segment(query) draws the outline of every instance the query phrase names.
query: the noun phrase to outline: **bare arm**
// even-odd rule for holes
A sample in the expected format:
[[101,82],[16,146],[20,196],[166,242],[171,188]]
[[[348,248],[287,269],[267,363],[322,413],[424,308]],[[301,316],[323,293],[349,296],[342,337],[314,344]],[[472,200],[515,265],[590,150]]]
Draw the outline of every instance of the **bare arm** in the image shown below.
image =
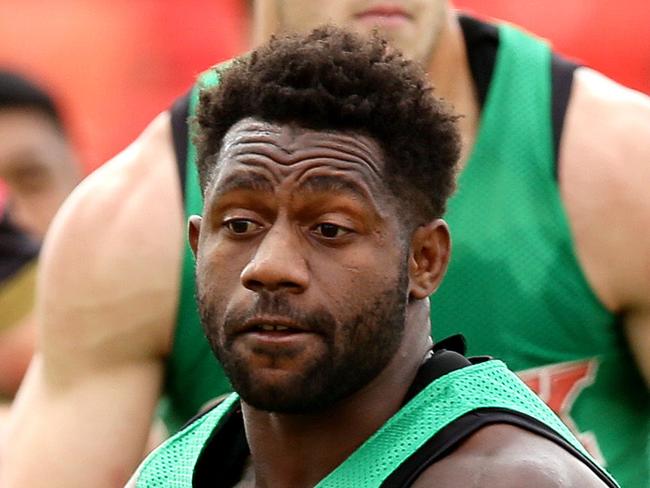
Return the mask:
[[575,240],[578,257],[588,279],[601,301],[612,311],[621,314],[630,349],[645,380],[650,384],[650,98],[625,88],[589,69],[583,68],[576,72],[575,83],[567,115],[560,157],[560,185]]
[[130,148],[101,168],[78,187],[61,209],[52,226],[43,251],[37,291],[37,315],[39,330],[36,354],[16,400],[7,431],[0,485],[4,487],[122,487],[143,455],[162,380],[163,362],[170,348],[178,293],[183,226],[179,187],[172,153],[168,114],[158,117]]
[[497,424],[480,429],[467,440],[454,452],[426,469],[413,485],[413,488],[443,488],[447,487],[486,488],[517,488],[524,487],[547,488],[602,488],[607,486],[578,459],[551,441],[514,426],[503,424]]

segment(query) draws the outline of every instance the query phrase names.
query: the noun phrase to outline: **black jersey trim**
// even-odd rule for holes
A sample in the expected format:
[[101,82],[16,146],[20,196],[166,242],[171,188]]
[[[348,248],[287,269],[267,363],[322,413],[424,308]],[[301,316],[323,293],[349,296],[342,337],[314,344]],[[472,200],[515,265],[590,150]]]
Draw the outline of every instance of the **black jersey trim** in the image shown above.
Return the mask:
[[454,452],[462,443],[479,430],[490,425],[499,424],[509,424],[523,429],[545,438],[551,441],[571,454],[586,465],[608,487],[617,488],[617,486],[602,469],[565,439],[549,427],[532,417],[521,413],[499,408],[484,408],[476,410],[464,415],[442,429],[432,437],[391,474],[382,484],[382,488],[403,488],[410,487],[425,470],[433,464]]
[[[465,15],[460,15],[459,20],[465,41],[469,66],[474,81],[479,104],[482,110],[485,102],[494,71],[499,44],[499,32],[497,26]],[[554,165],[553,171],[556,182],[558,178],[558,166],[560,146],[566,113],[573,82],[574,72],[580,66],[552,52],[551,63],[551,107]]]
[[495,67],[499,43],[499,36],[498,29],[495,25],[483,22],[475,18],[464,15],[459,15],[459,22],[463,33],[470,70],[474,83],[480,107],[482,109],[485,103]]
[[554,170],[554,179],[559,182],[559,161],[560,147],[563,134],[564,124],[570,96],[572,89],[575,70],[580,66],[560,56],[554,54],[551,59],[552,95],[552,105],[551,109],[552,117],[555,161]]
[[189,106],[191,96],[191,92],[176,100],[170,109],[174,151],[176,159],[179,178],[183,200],[185,202],[186,190],[186,182],[187,162],[189,129],[188,128]]
[[[243,423],[240,405],[236,405],[227,415],[220,425],[213,431],[202,450],[195,465],[192,477],[192,488],[211,488],[216,486],[228,488],[237,484],[243,477],[246,460],[250,453],[244,430],[242,427]],[[229,442],[212,442],[217,435]]]
[[[609,487],[617,487],[599,466],[551,428],[533,417],[522,413],[502,408],[481,408],[469,412],[444,427],[428,440],[392,473],[386,479],[381,486],[385,488],[409,488],[428,467],[450,454],[472,435],[482,428],[494,424],[507,424],[516,426],[552,441],[582,462],[592,471]],[[241,409],[238,405],[233,408],[213,431],[206,442],[195,464],[192,486],[196,488],[207,488],[214,486],[232,487],[241,479],[247,457],[250,453],[243,428],[243,421],[241,417]],[[415,379],[405,398],[406,402],[433,381],[450,372],[484,360],[484,357],[466,358],[456,351],[440,348],[445,345],[454,347],[463,340],[455,337],[443,342],[433,349],[430,356],[419,369]],[[217,405],[213,406],[198,416],[204,415]],[[222,442],[213,442],[218,435]]]

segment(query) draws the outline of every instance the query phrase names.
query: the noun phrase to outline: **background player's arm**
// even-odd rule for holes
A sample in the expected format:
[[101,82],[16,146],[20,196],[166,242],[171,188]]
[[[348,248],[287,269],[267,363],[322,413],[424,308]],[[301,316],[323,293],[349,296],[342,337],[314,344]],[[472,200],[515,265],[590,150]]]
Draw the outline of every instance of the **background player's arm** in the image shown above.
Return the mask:
[[650,386],[650,111],[650,98],[627,89],[589,69],[581,68],[577,72],[567,114],[560,156],[560,186],[574,236],[578,255],[588,280],[605,306],[623,316],[623,326],[631,351],[646,382]]
[[52,227],[43,251],[38,287],[37,310],[40,328],[36,356],[21,387],[12,415],[2,456],[2,487],[122,487],[142,457],[163,377],[163,361],[170,347],[177,302],[184,226],[178,180],[171,144],[169,117],[166,113],[154,121],[133,145],[82,183],[62,208]]

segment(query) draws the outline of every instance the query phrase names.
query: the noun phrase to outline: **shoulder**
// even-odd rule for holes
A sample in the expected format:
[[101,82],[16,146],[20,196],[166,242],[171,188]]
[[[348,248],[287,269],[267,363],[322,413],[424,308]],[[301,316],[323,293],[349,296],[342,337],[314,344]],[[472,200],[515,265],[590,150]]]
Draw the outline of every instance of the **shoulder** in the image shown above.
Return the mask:
[[473,435],[454,452],[426,469],[413,485],[414,488],[463,486],[469,488],[512,488],[524,486],[534,486],[538,488],[593,488],[606,486],[586,466],[560,447],[548,440],[519,428],[503,424],[496,424],[482,429]]
[[[647,135],[650,128],[650,97],[623,86],[590,68],[582,67],[575,71],[573,86],[567,109],[567,118],[565,127],[564,140],[565,150],[561,157],[570,158],[577,155],[572,151],[579,148],[582,152],[582,156],[598,161],[607,160],[613,157],[626,156],[631,157],[646,156],[650,155],[650,140],[640,138]],[[622,169],[629,167],[619,160],[619,166],[611,169]]]
[[43,248],[41,275],[39,279],[39,304],[44,320],[44,336],[46,344],[61,344],[63,336],[78,338],[74,347],[85,338],[89,344],[99,341],[97,334],[109,335],[123,333],[131,340],[134,334],[148,336],[147,345],[161,352],[167,348],[175,309],[184,228],[181,196],[173,151],[169,115],[165,113],[154,120],[138,139],[120,154],[93,173],[75,189],[56,216]]
[[601,300],[610,310],[617,311],[634,307],[636,301],[642,301],[650,288],[650,275],[640,272],[649,265],[647,251],[650,241],[650,232],[642,232],[650,227],[650,199],[646,198],[650,177],[650,98],[638,92],[624,87],[587,67],[576,70],[573,89],[569,102],[560,152],[559,165],[560,188],[575,239],[577,252],[588,279]]

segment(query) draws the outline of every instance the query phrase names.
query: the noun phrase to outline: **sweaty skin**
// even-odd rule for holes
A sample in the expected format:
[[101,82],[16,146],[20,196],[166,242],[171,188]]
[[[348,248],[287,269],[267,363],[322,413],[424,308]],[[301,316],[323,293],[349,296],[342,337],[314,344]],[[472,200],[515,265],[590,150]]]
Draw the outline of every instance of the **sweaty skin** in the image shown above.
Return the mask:
[[[178,294],[180,262],[185,229],[168,115],[157,118],[136,142],[77,189],[59,217],[44,259],[47,265],[41,279],[43,295],[40,299],[41,337],[38,356],[22,389],[8,439],[11,449],[3,452],[2,486],[121,487],[141,458],[173,331]],[[638,367],[650,385],[650,249],[650,202],[647,191],[650,151],[650,106],[647,98],[610,81],[585,67],[576,72],[560,149],[560,187],[574,237],[578,258],[596,295],[610,308],[623,314],[622,326]],[[478,126],[479,110],[457,19],[444,0],[430,0],[427,5],[439,12],[439,28],[428,69],[437,94],[465,115],[460,126],[467,156]],[[277,1],[260,1],[255,4],[257,39],[264,39],[278,24]],[[303,19],[305,30],[322,23],[333,9],[307,10],[305,6],[322,2],[301,0],[301,8],[315,13],[313,18]],[[335,23],[353,23],[344,11]],[[354,8],[352,0],[332,0],[329,4],[347,4]],[[65,280],[55,278],[64,270]]]

